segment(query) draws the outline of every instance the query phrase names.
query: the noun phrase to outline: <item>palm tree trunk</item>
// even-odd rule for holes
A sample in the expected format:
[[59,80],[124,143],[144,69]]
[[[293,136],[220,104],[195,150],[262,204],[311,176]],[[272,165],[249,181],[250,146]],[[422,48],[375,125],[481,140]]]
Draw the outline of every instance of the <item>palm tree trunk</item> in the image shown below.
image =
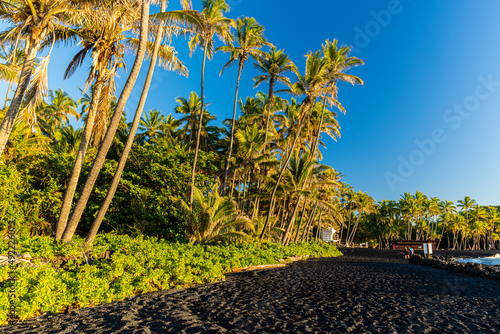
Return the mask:
[[66,228],[78,182],[80,176],[89,142],[91,137],[95,118],[98,107],[101,94],[104,83],[103,76],[99,73],[93,90],[92,99],[90,104],[86,122],[82,135],[82,136],[77,154],[65,193],[56,227],[55,240],[61,239],[61,238]]
[[197,131],[197,138],[194,157],[193,162],[191,177],[190,204],[192,206],[194,194],[195,180],[196,165],[198,154],[200,143],[200,139],[202,124],[203,113],[204,107],[204,73],[206,60],[207,50],[207,42],[205,42],[204,47],[204,51],[202,64],[201,77],[201,107],[200,112],[199,125]]
[[317,202],[310,214],[309,218],[307,222],[301,237],[301,241],[303,242],[308,235],[310,228],[311,225],[315,215],[316,215],[317,206]]
[[263,150],[264,152],[267,144],[268,133],[268,129],[270,117],[270,111],[274,101],[273,88],[274,90],[274,78],[270,78],[269,84],[268,99],[268,103],[266,116],[265,131],[265,135],[264,146]]
[[[150,64],[143,88],[134,117],[131,128],[127,137],[127,140],[107,194],[93,223],[86,239],[87,246],[93,242],[104,217],[116,191],[130,151],[135,138],[135,134],[139,124],[142,112],[148,93],[154,72],[160,45],[163,38],[163,26],[160,24],[154,44]],[[160,12],[164,12],[166,8],[166,3],[162,1]]]
[[357,215],[356,221],[351,232],[351,234],[348,238],[348,242],[349,244],[353,242],[354,237],[358,227],[360,219],[362,214],[358,211],[358,217]]
[[225,170],[224,175],[224,180],[222,189],[222,193],[223,197],[225,195],[229,165],[232,152],[234,138],[235,126],[236,114],[238,94],[240,79],[243,66],[243,62],[241,56],[239,59],[239,66],[238,71],[236,88],[234,102],[233,110],[233,114],[231,130],[230,146],[229,147],[228,158],[226,162]]
[[133,66],[118,100],[115,110],[105,135],[82,190],[73,212],[67,225],[62,238],[63,242],[69,242],[72,238],[77,227],[100,171],[105,160],[107,154],[112,144],[114,136],[119,125],[125,105],[138,77],[148,42],[147,37],[149,21],[149,12],[150,0],[144,0],[141,5],[141,21],[139,45]]
[[302,224],[303,219],[306,211],[307,200],[308,199],[304,200],[304,204],[302,210],[301,217],[300,217],[296,233],[293,242],[296,243],[298,239],[298,237]]
[[320,236],[321,226],[321,222],[323,209],[321,209],[318,220],[318,228],[317,230],[315,242],[318,242],[319,234]]
[[11,133],[17,116],[18,114],[27,89],[31,79],[35,58],[41,42],[36,43],[30,43],[25,53],[25,59],[17,88],[7,112],[0,126],[0,156],[2,155]]
[[318,147],[322,124],[324,119],[324,114],[326,107],[326,98],[324,98],[323,101],[322,113],[321,115],[320,122],[318,128],[318,132],[313,145],[312,147],[311,158],[312,160],[316,151]]
[[290,233],[293,231],[293,228],[295,224],[295,219],[296,213],[298,209],[300,203],[301,197],[299,196],[295,205],[294,209],[292,213],[286,230],[284,235],[283,236],[282,241],[282,245],[286,246],[288,244],[289,238]]
[[[289,152],[288,153],[286,160],[281,168],[281,169],[272,192],[270,200],[270,204],[266,218],[264,227],[264,231],[267,227],[270,218],[273,214],[274,207],[273,203],[275,195],[276,195],[277,189],[283,176],[287,166],[290,160],[295,146],[299,138],[301,129],[305,119],[307,118],[305,114],[300,121],[295,137]],[[262,233],[260,237],[261,241],[264,235],[264,234]]]
[[8,98],[10,94],[11,88],[13,81],[14,80],[9,80],[9,82],[7,90],[6,97],[4,105],[4,109],[6,109],[8,104]]

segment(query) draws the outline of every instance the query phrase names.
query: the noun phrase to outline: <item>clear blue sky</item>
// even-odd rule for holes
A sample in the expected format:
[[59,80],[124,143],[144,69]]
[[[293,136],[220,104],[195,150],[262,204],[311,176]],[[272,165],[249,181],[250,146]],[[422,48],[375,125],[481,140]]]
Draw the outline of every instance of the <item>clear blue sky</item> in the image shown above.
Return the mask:
[[[366,81],[364,86],[341,85],[339,99],[347,111],[347,115],[339,115],[342,137],[337,143],[328,139],[323,161],[345,174],[344,180],[358,190],[366,191],[377,200],[399,198],[402,193],[420,191],[427,195],[456,202],[468,194],[481,205],[500,204],[500,133],[498,129],[500,122],[500,1],[438,0],[433,1],[389,0],[320,0],[310,1],[228,0],[231,7],[228,17],[252,16],[265,27],[268,40],[285,51],[303,72],[305,54],[309,51],[317,51],[326,39],[337,38],[340,42],[355,47],[353,54],[363,59],[367,64],[351,71]],[[173,112],[176,97],[189,95],[192,90],[199,92],[202,51],[198,51],[189,59],[186,40],[180,39],[173,43],[191,72],[187,79],[171,73],[156,71],[155,87],[150,92],[145,109],[158,109],[166,115]],[[217,124],[231,116],[237,67],[231,68],[220,77],[219,72],[229,56],[221,53],[206,65],[206,100],[211,103],[209,110],[218,117]],[[71,80],[62,81],[62,74],[76,48],[61,48],[54,54],[50,67],[49,87],[53,89],[61,87],[76,99],[80,96],[76,86],[83,87],[88,61]],[[255,96],[252,79],[256,74],[249,60],[242,74],[240,97]],[[133,112],[140,88],[136,88],[125,109]],[[147,67],[145,62],[138,86],[142,84]],[[178,9],[177,3],[171,0],[169,9]],[[193,1],[194,9],[201,9],[201,2]],[[123,72],[118,83],[122,84],[126,76]],[[6,86],[1,84],[0,94],[4,94]],[[265,83],[260,89],[267,91]]]

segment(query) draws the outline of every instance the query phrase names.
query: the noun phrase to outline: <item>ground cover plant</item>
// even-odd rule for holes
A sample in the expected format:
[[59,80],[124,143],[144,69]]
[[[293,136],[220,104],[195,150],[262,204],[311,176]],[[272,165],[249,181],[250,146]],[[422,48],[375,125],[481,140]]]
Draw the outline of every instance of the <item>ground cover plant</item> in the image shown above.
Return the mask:
[[[83,239],[77,238],[71,246],[55,245],[49,237],[20,238],[19,251],[24,254],[29,253],[35,266],[19,265],[17,272],[17,310],[20,321],[47,312],[63,312],[69,307],[78,308],[116,301],[134,295],[172,288],[183,288],[224,279],[224,274],[236,268],[258,265],[279,263],[278,259],[294,256],[328,257],[341,255],[334,245],[323,243],[290,244],[286,246],[273,243],[263,243],[253,240],[215,242],[206,245],[171,242],[153,237],[133,237],[125,235],[99,234],[91,248],[85,249]],[[6,323],[8,319],[8,266],[0,267],[0,323]],[[65,261],[56,266],[54,260],[63,256]],[[109,253],[109,258],[98,259],[98,254]],[[7,244],[1,244],[0,249],[2,253],[7,249]]]

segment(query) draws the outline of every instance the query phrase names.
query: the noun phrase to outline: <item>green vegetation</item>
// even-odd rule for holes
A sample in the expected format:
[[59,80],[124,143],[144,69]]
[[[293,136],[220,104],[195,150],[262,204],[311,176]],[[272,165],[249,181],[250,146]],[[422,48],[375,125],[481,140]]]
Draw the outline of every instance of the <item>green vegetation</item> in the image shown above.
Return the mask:
[[[55,246],[49,237],[23,238],[20,241],[21,252],[31,254],[38,267],[20,267],[17,271],[18,281],[17,285],[18,313],[21,320],[48,312],[62,312],[69,306],[77,308],[120,300],[133,295],[171,288],[183,288],[199,284],[218,281],[224,278],[224,274],[238,268],[257,265],[278,263],[278,259],[294,256],[310,255],[315,257],[336,256],[341,255],[334,246],[314,243],[294,244],[285,247],[272,243],[262,243],[252,240],[230,243],[218,242],[203,246],[183,243],[174,243],[151,237],[141,237],[119,236],[111,234],[99,234],[95,240],[91,253],[97,255],[108,250],[111,255],[109,260],[103,259],[92,260],[90,265],[86,265],[86,258],[82,256],[84,240],[78,237],[75,244],[68,247]],[[8,284],[0,284],[0,324],[7,321],[7,310]],[[62,266],[56,267],[46,260],[55,258],[55,254],[62,254],[69,260]],[[8,277],[8,267],[0,267],[0,282],[5,282]],[[7,245],[1,245],[0,250],[5,250]]]

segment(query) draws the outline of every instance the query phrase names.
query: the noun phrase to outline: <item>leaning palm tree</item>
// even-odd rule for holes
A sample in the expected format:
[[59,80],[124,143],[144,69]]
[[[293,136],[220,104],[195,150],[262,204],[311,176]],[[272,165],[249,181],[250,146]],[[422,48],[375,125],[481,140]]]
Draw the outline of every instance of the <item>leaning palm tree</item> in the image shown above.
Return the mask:
[[1,156],[11,133],[17,116],[19,112],[33,72],[33,66],[37,53],[42,49],[47,46],[53,45],[52,41],[68,38],[71,34],[68,30],[67,20],[75,13],[74,3],[78,1],[64,0],[41,0],[37,1],[27,0],[21,0],[19,1],[2,1],[3,6],[0,7],[0,19],[8,21],[14,25],[4,36],[2,43],[9,42],[13,44],[15,50],[22,39],[24,42],[24,61],[16,91],[6,114],[0,126],[0,156]]
[[[161,42],[164,38],[164,28],[161,23],[157,28],[154,44],[148,45],[148,49],[151,54],[151,59],[148,71],[142,91],[124,148],[120,157],[119,162],[106,196],[101,205],[98,213],[92,225],[86,240],[86,244],[91,244],[97,233],[118,186],[122,174],[135,137],[136,132],[140,122],[140,116],[147,97],[157,61],[166,69],[170,70],[172,69],[179,73],[187,76],[187,69],[184,65],[177,57],[175,50],[169,45],[161,45]],[[160,13],[152,15],[161,21],[167,21],[174,24],[174,31],[178,22],[189,22],[192,24],[199,25],[199,18],[194,11],[191,10],[191,2],[186,0],[181,0],[181,4],[184,9],[180,11],[165,12],[167,4],[165,0],[161,2]],[[142,34],[136,44],[139,52],[144,52],[144,44],[147,44],[146,36]],[[104,160],[110,145],[109,138],[113,139],[114,132],[109,135],[106,133],[108,140],[108,148],[101,153]],[[143,19],[141,23],[141,33],[144,24],[147,27],[145,16],[147,13],[143,12]],[[95,169],[94,172],[96,179],[99,170]],[[173,29],[166,30],[171,34]],[[172,36],[166,36],[168,41]],[[93,188],[93,183],[87,187]],[[84,202],[88,199],[88,195]]]
[[[231,27],[235,27],[234,20],[224,17],[224,13],[229,11],[229,7],[225,0],[202,0],[203,9],[201,14],[203,23],[201,30],[192,37],[189,42],[190,54],[199,46],[204,50],[201,73],[201,102],[200,111],[204,111],[204,78],[205,62],[207,57],[211,61],[214,51],[214,36],[216,36],[226,44],[232,41]],[[203,122],[203,114],[200,113],[199,123],[195,151],[192,168],[191,179],[190,203],[192,203],[194,194],[196,165],[199,147],[201,129]]]
[[[61,239],[65,242],[71,241],[96,180],[113,140],[114,135],[119,125],[125,105],[132,90],[139,74],[147,47],[147,37],[149,25],[149,17],[150,1],[144,0],[138,3],[131,3],[132,6],[136,5],[140,7],[140,22],[139,35],[140,41],[137,50],[137,54],[133,65],[116,105],[113,116],[109,125],[105,136],[98,151],[79,197],[72,214],[67,224],[60,224],[64,226],[64,232]],[[120,28],[120,34],[123,32]],[[61,228],[58,225],[58,230]]]
[[124,62],[123,56],[124,50],[123,37],[122,33],[130,29],[138,15],[137,6],[129,2],[102,4],[97,8],[92,4],[82,5],[79,17],[74,20],[79,27],[76,31],[81,40],[81,49],[72,59],[65,73],[65,78],[70,77],[83,62],[89,52],[93,60],[86,82],[86,89],[93,84],[91,99],[87,114],[80,144],[61,207],[56,230],[55,238],[60,239],[65,231],[73,200],[86,153],[90,142],[95,124],[96,117],[98,113],[107,117],[110,109],[112,97],[114,97],[114,78],[118,67],[122,66]]
[[[286,168],[291,158],[298,140],[300,136],[303,124],[309,116],[312,108],[318,98],[324,96],[324,90],[327,79],[327,70],[328,62],[320,56],[320,52],[308,53],[306,57],[306,71],[304,77],[296,70],[294,71],[298,79],[292,86],[292,91],[297,94],[305,96],[300,107],[300,116],[297,125],[294,137],[280,171],[277,177],[276,182],[271,194],[266,222],[270,216],[272,216],[274,208],[274,199],[278,188]],[[332,99],[332,97],[325,97],[328,99]],[[265,227],[267,229],[267,223]]]
[[235,94],[233,109],[233,113],[228,157],[226,163],[222,188],[222,193],[224,196],[226,190],[227,178],[232,151],[235,131],[236,111],[238,97],[238,93],[241,74],[245,62],[249,56],[256,57],[263,53],[261,49],[263,45],[268,45],[263,34],[264,27],[258,24],[254,18],[243,17],[236,20],[236,29],[234,35],[234,40],[239,44],[236,46],[231,44],[219,47],[216,51],[220,50],[224,52],[230,52],[230,60],[225,64],[220,73],[221,74],[227,68],[238,61],[238,70]]

